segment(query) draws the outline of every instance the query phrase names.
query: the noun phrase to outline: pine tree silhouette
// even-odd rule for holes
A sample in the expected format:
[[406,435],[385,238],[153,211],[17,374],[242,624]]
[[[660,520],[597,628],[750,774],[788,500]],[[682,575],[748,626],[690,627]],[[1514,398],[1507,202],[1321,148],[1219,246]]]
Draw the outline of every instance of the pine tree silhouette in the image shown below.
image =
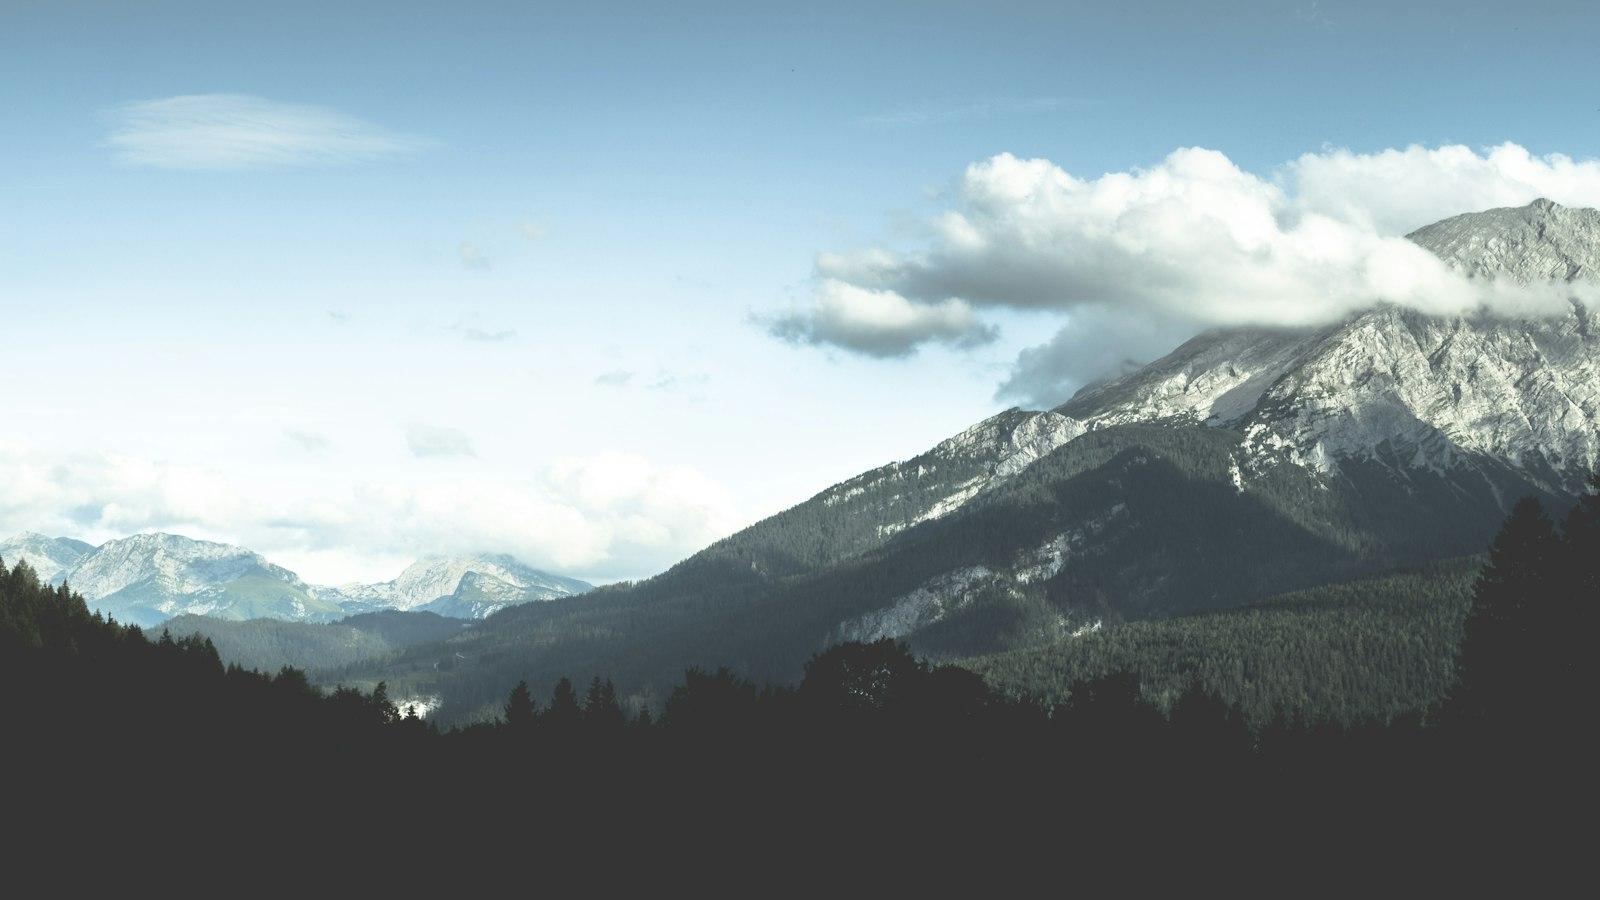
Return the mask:
[[530,690],[525,680],[521,680],[511,691],[504,707],[504,723],[515,732],[525,733],[531,730],[537,721],[537,709]]
[[1547,643],[1549,614],[1557,605],[1553,597],[1566,553],[1550,519],[1537,500],[1529,498],[1518,502],[1491,546],[1489,557],[1476,585],[1472,606],[1465,625],[1458,666],[1461,678],[1451,700],[1457,715],[1500,729],[1529,724],[1543,714],[1542,689],[1550,686],[1544,677],[1554,648]]

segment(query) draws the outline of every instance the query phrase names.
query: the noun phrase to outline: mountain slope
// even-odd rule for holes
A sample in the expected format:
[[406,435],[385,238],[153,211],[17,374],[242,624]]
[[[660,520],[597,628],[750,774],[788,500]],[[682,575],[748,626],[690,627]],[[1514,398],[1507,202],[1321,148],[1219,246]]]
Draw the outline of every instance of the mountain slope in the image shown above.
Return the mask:
[[1510,469],[1486,467],[1495,480],[1462,487],[1427,469],[1403,481],[1386,465],[1355,466],[1334,482],[1300,465],[1272,465],[1244,471],[1245,435],[1224,428],[1141,424],[1105,428],[1080,436],[939,518],[894,533],[874,545],[808,572],[775,576],[764,568],[760,551],[786,534],[804,545],[802,526],[781,513],[760,532],[714,546],[662,575],[640,584],[597,589],[578,602],[561,600],[518,607],[437,645],[418,645],[385,664],[345,673],[359,685],[386,679],[395,691],[443,698],[446,719],[487,713],[519,677],[545,686],[561,675],[614,677],[623,690],[655,702],[686,666],[731,666],[762,680],[792,681],[808,656],[832,641],[890,636],[908,639],[918,652],[943,659],[1043,645],[1121,622],[1236,606],[1288,590],[1342,581],[1409,561],[1479,551],[1502,515],[1499,496],[1538,490]]

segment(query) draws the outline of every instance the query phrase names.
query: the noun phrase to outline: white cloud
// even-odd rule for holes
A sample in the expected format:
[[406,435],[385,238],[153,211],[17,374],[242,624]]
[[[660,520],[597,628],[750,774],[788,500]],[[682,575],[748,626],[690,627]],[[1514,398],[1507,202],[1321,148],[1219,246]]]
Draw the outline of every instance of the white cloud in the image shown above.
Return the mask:
[[1192,335],[1193,326],[1185,322],[1138,315],[1107,307],[1082,307],[1069,313],[1067,323],[1047,343],[1022,350],[996,394],[998,398],[1032,408],[1054,407],[1087,383],[1129,372],[1146,362],[1164,355]]
[[[1150,357],[1139,330],[1179,335],[1216,325],[1296,326],[1326,322],[1382,300],[1440,314],[1487,308],[1520,313],[1564,308],[1561,289],[1471,282],[1402,236],[1410,230],[1456,213],[1527,203],[1541,195],[1567,205],[1600,206],[1600,162],[1541,155],[1510,144],[1480,152],[1458,146],[1358,154],[1340,149],[1305,155],[1265,177],[1242,170],[1219,152],[1194,148],[1176,150],[1154,167],[1079,179],[1049,161],[1002,154],[968,167],[954,191],[952,208],[927,222],[924,246],[905,252],[878,247],[817,257],[817,286],[808,308],[778,320],[773,329],[780,337],[835,346],[873,356],[902,356],[928,342],[971,343],[985,332],[981,311],[999,307],[1059,311],[1078,332],[1052,341],[1055,351],[1115,359]],[[1086,358],[1044,377],[1048,344],[1023,356],[1010,384],[1011,394],[1026,396],[1053,377],[1061,384],[1090,377]]]
[[549,230],[546,226],[530,222],[525,222],[518,226],[524,237],[531,241],[536,241],[545,237],[549,234]]
[[109,454],[60,455],[12,443],[0,443],[0,535],[29,530],[99,541],[142,531],[159,530],[242,544],[318,583],[392,577],[406,561],[428,553],[508,552],[533,565],[561,572],[605,578],[634,577],[655,572],[734,530],[741,522],[726,489],[692,469],[659,465],[636,455],[612,454],[563,461],[523,479],[457,477],[444,482],[359,482],[337,490],[297,489],[295,485],[228,476],[202,467],[159,463]]
[[430,146],[426,139],[395,132],[326,107],[279,102],[242,94],[197,94],[127,103],[112,111],[113,128],[105,141],[120,162],[132,165],[188,170],[239,170],[346,164],[414,154]]
[[969,347],[993,339],[994,330],[978,321],[967,301],[951,297],[931,302],[914,302],[893,290],[862,287],[834,277],[822,280],[811,309],[786,314],[767,322],[770,333],[794,343],[835,345],[851,351],[879,357],[906,356],[923,343],[937,342]]
[[1385,235],[1400,235],[1452,215],[1497,207],[1520,206],[1540,197],[1568,206],[1600,206],[1600,160],[1575,160],[1560,153],[1537,157],[1519,145],[1507,143],[1479,152],[1458,144],[1429,149],[1417,145],[1365,155],[1337,149],[1303,156],[1285,166],[1280,178],[1292,189],[1299,206]]
[[405,437],[408,449],[412,456],[419,458],[438,458],[471,457],[476,455],[472,441],[465,433],[456,429],[422,424],[412,424],[406,427]]

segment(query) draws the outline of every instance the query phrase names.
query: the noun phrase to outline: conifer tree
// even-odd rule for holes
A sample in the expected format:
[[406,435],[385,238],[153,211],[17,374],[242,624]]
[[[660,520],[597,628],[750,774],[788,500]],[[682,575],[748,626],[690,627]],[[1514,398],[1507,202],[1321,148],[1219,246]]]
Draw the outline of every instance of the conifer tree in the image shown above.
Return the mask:
[[1530,498],[1518,502],[1491,546],[1490,557],[1476,584],[1473,602],[1465,627],[1459,662],[1460,681],[1453,699],[1458,712],[1470,718],[1508,725],[1512,716],[1520,719],[1533,712],[1542,689],[1550,687],[1542,675],[1553,648],[1540,639],[1548,635],[1542,620],[1555,607],[1550,598],[1564,554],[1553,524],[1537,500]]
[[504,708],[505,724],[517,732],[525,732],[532,728],[537,719],[536,705],[526,681],[521,679],[511,691]]
[[587,692],[583,709],[583,717],[586,724],[597,730],[613,731],[618,729],[626,722],[617,699],[614,685],[610,679],[602,680],[597,676],[592,680]]
[[562,676],[553,689],[551,703],[543,718],[545,723],[556,731],[568,731],[581,720],[581,712],[574,688],[569,678]]

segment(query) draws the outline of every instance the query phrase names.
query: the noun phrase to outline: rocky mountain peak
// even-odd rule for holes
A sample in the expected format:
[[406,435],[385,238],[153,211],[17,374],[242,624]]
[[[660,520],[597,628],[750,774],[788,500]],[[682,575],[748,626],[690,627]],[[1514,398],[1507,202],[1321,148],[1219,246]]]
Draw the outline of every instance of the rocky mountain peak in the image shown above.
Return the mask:
[[[1576,304],[1563,315],[1516,320],[1484,315],[1439,317],[1381,304],[1328,326],[1308,329],[1227,328],[1202,334],[1141,370],[1082,392],[1056,411],[1096,428],[1133,422],[1170,421],[1207,424],[1240,429],[1261,458],[1280,457],[1326,471],[1341,458],[1384,458],[1437,469],[1474,456],[1492,457],[1521,470],[1551,489],[1572,490],[1600,461],[1600,342],[1583,307]],[[1587,278],[1600,274],[1600,210],[1569,208],[1541,199],[1526,206],[1456,216],[1416,231],[1410,239],[1475,277],[1509,277],[1525,282]]]
[[1566,207],[1542,197],[1525,206],[1494,209],[1452,217],[1414,231],[1408,238],[1472,277],[1508,277],[1526,283],[1544,280],[1577,280],[1600,276],[1600,210]]

